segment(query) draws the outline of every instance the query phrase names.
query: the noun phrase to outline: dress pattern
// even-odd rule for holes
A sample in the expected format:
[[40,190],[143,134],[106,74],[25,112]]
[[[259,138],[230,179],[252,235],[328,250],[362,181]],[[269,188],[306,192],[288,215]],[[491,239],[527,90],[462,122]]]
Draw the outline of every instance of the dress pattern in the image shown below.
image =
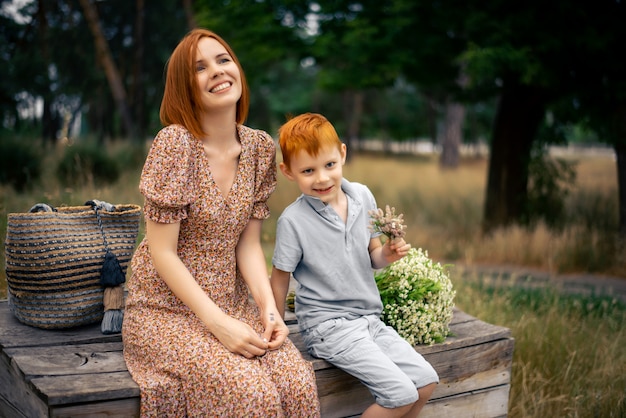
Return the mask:
[[[149,243],[145,237],[138,247],[132,259],[132,274],[127,283],[128,294],[122,333],[124,345],[124,357],[130,373],[141,389],[141,415],[145,417],[283,417],[300,417],[319,416],[319,404],[313,369],[289,339],[277,350],[267,352],[266,356],[250,359],[230,352],[209,332],[204,325],[169,289],[156,272],[149,253]],[[180,258],[203,289],[224,312],[248,324],[258,332],[262,332],[258,309],[249,299],[248,290],[237,268],[235,250],[238,238],[250,218],[265,219],[270,216],[266,201],[276,187],[275,146],[271,137],[265,132],[238,125],[237,130],[242,149],[234,182],[227,195],[223,195],[213,180],[202,143],[181,126],[172,125],[162,129],[154,140],[142,172],[140,189],[145,198],[144,216],[154,221],[168,223],[180,221],[178,252]]]

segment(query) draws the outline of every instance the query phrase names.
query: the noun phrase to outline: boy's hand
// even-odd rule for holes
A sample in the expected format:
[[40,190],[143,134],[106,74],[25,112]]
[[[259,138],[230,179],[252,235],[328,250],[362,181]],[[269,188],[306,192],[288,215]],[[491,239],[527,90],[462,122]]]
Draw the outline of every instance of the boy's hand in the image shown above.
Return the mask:
[[398,260],[407,255],[411,247],[410,244],[405,242],[404,238],[397,238],[392,240],[388,240],[383,246],[382,250],[382,254],[388,264]]

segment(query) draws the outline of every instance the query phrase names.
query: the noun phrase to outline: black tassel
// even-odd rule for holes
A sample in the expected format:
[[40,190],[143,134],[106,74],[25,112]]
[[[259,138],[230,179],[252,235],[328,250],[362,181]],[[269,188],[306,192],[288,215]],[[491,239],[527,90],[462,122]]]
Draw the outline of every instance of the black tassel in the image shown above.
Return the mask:
[[109,310],[104,312],[104,316],[101,325],[101,332],[104,334],[111,334],[120,333],[122,329],[124,310]]
[[116,286],[125,282],[125,276],[123,272],[122,268],[115,254],[108,250],[107,249],[105,256],[104,262],[101,271],[100,283],[103,287],[112,286]]

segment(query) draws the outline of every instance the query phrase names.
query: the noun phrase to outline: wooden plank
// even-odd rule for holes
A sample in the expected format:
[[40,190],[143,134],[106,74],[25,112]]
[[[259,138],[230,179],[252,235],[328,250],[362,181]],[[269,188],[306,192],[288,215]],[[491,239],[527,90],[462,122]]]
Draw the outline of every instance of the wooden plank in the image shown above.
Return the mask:
[[41,329],[24,325],[17,320],[10,311],[6,299],[0,302],[0,348],[24,347],[29,346],[47,346],[82,343],[121,341],[121,334],[103,335],[99,324],[68,329],[50,330]]
[[510,384],[497,387],[441,399],[427,403],[420,414],[420,418],[439,418],[443,417],[466,418],[495,418],[506,417],[508,410],[508,401],[510,389]]
[[28,417],[46,417],[48,409],[46,405],[43,401],[37,394],[33,392],[32,388],[22,372],[20,371],[18,366],[3,352],[0,355],[0,396],[11,406],[7,410],[15,409],[21,411],[21,413]]
[[44,400],[49,405],[59,405],[121,399],[136,397],[140,397],[140,390],[127,371],[122,372],[100,373],[96,374],[78,375],[44,376],[31,379],[32,385],[40,391]]
[[510,329],[500,326],[489,324],[476,319],[475,320],[466,322],[458,323],[451,327],[452,335],[447,338],[444,342],[432,345],[419,345],[414,348],[423,355],[436,352],[452,350],[456,348],[480,344],[485,342],[508,338],[512,335]]
[[104,343],[69,345],[50,347],[38,347],[14,348],[4,350],[19,366],[23,373],[28,376],[46,376],[89,374],[108,372],[126,371],[127,369],[122,353],[123,347],[121,341],[111,343]]
[[440,378],[440,383],[433,394],[433,398],[437,397],[450,396],[471,391],[509,383],[511,378],[511,370],[514,339],[507,339],[485,343],[475,346],[465,347],[449,351],[443,351],[424,355],[437,371]]
[[324,417],[344,417],[361,413],[375,401],[367,389],[359,380],[344,372],[336,368],[330,368],[316,371],[316,377],[322,415]]
[[19,410],[18,410],[5,398],[0,393],[0,413],[3,418],[30,418],[22,414]]
[[57,407],[51,408],[50,417],[59,418],[92,418],[96,417],[101,418],[110,417],[114,418],[125,417],[139,417],[140,409],[140,402],[138,397],[131,399],[126,399],[115,401],[100,402],[87,404],[81,404]]

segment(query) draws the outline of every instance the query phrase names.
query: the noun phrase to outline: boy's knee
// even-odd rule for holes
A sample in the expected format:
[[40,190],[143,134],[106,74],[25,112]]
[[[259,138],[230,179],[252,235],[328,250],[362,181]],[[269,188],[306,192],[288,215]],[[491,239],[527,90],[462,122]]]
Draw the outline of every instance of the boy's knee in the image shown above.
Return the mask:
[[425,403],[426,402],[430,399],[437,385],[437,383],[431,383],[418,389],[419,399],[420,400]]

